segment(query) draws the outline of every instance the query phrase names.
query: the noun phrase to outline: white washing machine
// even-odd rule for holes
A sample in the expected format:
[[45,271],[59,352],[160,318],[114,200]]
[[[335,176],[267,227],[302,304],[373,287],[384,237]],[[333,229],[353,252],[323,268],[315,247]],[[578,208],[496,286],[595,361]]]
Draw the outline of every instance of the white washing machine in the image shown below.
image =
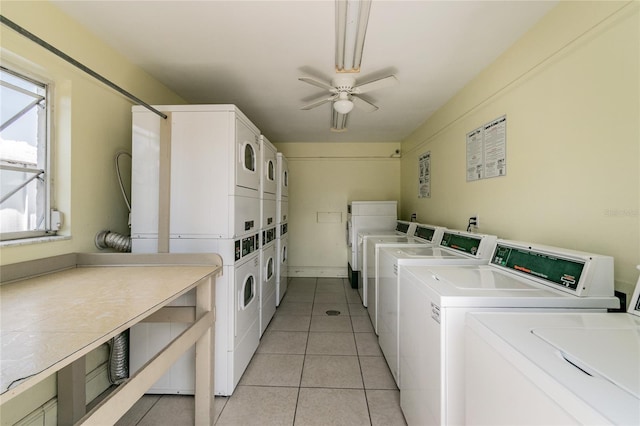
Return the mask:
[[276,302],[278,307],[282,300],[287,289],[288,283],[288,259],[289,255],[288,250],[288,224],[285,223],[278,226],[278,236],[276,242],[277,261],[276,272],[276,292],[277,290]]
[[347,216],[346,229],[347,245],[349,250],[348,259],[348,278],[352,288],[358,288],[358,278],[361,268],[359,261],[359,255],[358,234],[363,231],[372,231],[381,232],[390,231],[394,234],[397,221],[397,201],[353,201],[347,204]]
[[[215,368],[215,395],[231,395],[257,348],[259,341],[260,308],[259,293],[260,270],[259,263],[259,235],[255,234],[234,240],[228,239],[170,239],[170,252],[175,253],[199,253],[206,252],[219,253],[223,258],[223,274],[216,279]],[[189,325],[177,323],[141,323],[131,329],[130,340],[137,350],[132,350],[130,355],[131,371],[135,372],[162,348],[185,329]],[[195,358],[192,352],[180,359],[173,368],[150,389],[148,393],[166,393],[193,394],[195,379],[194,372]],[[191,291],[168,306],[193,306],[195,301],[195,293]],[[158,245],[151,240],[143,240],[149,242],[150,253]]]
[[367,238],[365,242],[366,251],[363,263],[363,268],[362,273],[366,280],[366,289],[367,310],[371,320],[375,333],[378,334],[378,317],[377,313],[378,307],[378,279],[377,268],[380,250],[383,248],[398,247],[409,247],[414,246],[419,247],[439,245],[446,228],[422,224],[415,227],[413,232],[408,236],[402,237],[398,236],[394,237],[384,236]]
[[401,407],[409,425],[425,425],[464,424],[465,402],[464,363],[465,354],[464,333],[465,316],[468,312],[483,311],[520,311],[524,309],[550,312],[563,310],[602,311],[619,306],[619,300],[614,297],[612,257],[520,242],[499,240],[489,265],[462,266],[402,266],[400,289],[400,379]]
[[561,424],[640,425],[640,283],[639,279],[627,313],[469,313],[466,322],[466,424]]
[[357,233],[357,242],[358,246],[357,253],[358,258],[357,263],[360,267],[360,274],[358,274],[358,291],[364,307],[367,307],[367,289],[365,284],[367,281],[367,263],[365,254],[367,249],[367,241],[372,238],[381,237],[397,238],[401,241],[409,242],[413,240],[413,235],[418,223],[397,220],[395,230],[363,230]]
[[400,386],[399,363],[399,313],[402,307],[399,303],[399,296],[403,267],[409,265],[476,265],[488,263],[496,244],[497,236],[482,234],[475,234],[463,231],[445,230],[438,246],[426,245],[407,245],[383,248],[378,249],[376,277],[377,276],[376,296],[377,306],[375,321],[379,338],[379,344],[388,364],[396,384]]
[[277,304],[276,302],[277,296],[276,273],[277,266],[276,251],[276,227],[265,229],[262,233],[262,247],[260,251],[260,308],[260,335],[261,337],[275,313]]

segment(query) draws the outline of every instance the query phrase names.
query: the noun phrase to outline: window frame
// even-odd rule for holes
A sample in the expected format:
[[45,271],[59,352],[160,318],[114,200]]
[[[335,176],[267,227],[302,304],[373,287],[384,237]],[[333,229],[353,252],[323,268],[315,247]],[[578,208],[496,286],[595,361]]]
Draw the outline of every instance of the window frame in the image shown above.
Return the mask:
[[[53,117],[54,83],[51,79],[38,75],[10,62],[4,61],[0,69],[14,76],[44,88],[44,98],[45,108],[43,121],[38,121],[39,130],[44,136],[44,147],[40,146],[42,140],[38,140],[38,150],[43,149],[44,153],[38,153],[39,161],[42,154],[42,167],[43,173],[42,180],[44,203],[43,210],[44,222],[43,229],[22,231],[0,232],[0,244],[22,241],[26,242],[57,235],[57,229],[53,228],[51,217],[54,203],[53,178],[53,165],[52,158],[54,146],[53,135]],[[0,166],[6,170],[12,168],[11,163],[0,162]]]

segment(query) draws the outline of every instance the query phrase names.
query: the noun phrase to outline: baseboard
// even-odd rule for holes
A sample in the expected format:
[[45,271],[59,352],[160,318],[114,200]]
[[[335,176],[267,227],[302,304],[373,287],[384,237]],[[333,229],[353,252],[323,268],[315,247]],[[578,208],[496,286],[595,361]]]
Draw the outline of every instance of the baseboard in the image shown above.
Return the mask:
[[314,277],[347,278],[347,267],[323,267],[303,266],[299,267],[289,266],[288,271],[288,277]]

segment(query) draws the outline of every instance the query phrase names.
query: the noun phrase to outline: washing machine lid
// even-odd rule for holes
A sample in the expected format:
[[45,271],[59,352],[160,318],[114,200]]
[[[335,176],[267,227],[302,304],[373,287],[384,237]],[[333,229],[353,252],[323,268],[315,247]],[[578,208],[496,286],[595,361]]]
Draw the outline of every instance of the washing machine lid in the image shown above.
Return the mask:
[[606,380],[630,393],[636,398],[640,399],[640,324],[639,327],[619,328],[535,328],[531,330],[532,334],[538,337],[558,350],[562,357],[577,368],[589,375]]
[[486,265],[421,265],[421,266],[405,266],[406,273],[423,282],[430,288],[441,307],[473,307],[514,308],[518,307],[533,308],[582,308],[597,309],[616,308],[620,302],[614,297],[591,297],[579,298],[537,283],[529,278],[513,275]]
[[394,235],[389,235],[385,236],[366,236],[367,242],[375,244],[384,244],[386,243],[391,244],[398,243],[400,244],[405,243],[418,244],[422,244],[422,242],[418,240],[408,236]]
[[588,412],[594,411],[614,424],[640,424],[640,318],[624,313],[534,313],[513,312],[509,313],[472,313],[467,316],[466,324],[500,353],[561,406],[581,422],[593,423],[594,416]]
[[423,259],[426,263],[430,259],[468,259],[465,256],[437,247],[425,244],[425,247],[412,245],[400,246],[386,249],[391,255],[397,259]]

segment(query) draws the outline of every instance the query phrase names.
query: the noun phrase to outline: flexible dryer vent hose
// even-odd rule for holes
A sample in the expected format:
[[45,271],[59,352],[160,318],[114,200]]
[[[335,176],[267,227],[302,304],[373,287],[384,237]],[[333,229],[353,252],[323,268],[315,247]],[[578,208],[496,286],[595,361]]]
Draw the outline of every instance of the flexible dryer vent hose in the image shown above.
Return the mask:
[[112,248],[118,251],[123,252],[131,252],[131,237],[125,236],[121,234],[115,233],[108,230],[104,230],[96,234],[95,241],[95,245],[100,249]]

